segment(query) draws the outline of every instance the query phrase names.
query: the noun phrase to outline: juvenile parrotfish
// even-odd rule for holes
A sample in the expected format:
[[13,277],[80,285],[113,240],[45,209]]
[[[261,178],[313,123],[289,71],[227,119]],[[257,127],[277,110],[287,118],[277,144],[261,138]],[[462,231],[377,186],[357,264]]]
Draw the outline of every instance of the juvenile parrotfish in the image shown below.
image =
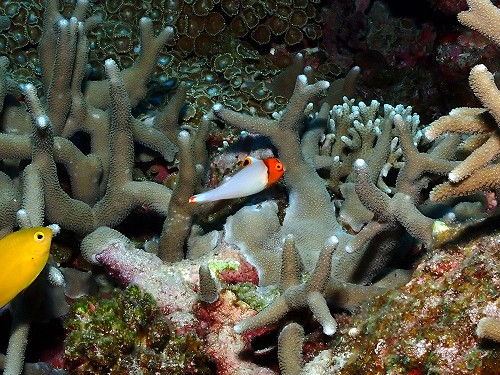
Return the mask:
[[273,184],[280,179],[284,172],[283,164],[276,158],[259,159],[251,157],[246,157],[241,164],[244,168],[239,171],[215,189],[199,194],[190,197],[189,203],[201,203],[243,197],[258,193]]
[[48,260],[53,233],[51,228],[45,227],[35,227],[20,230],[9,234],[0,240],[0,307],[5,305],[33,282],[40,273]]

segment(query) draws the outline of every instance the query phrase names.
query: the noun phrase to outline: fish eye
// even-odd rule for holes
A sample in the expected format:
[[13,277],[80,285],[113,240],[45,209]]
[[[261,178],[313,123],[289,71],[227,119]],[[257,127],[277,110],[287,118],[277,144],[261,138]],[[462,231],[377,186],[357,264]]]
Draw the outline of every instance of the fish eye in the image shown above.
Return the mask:
[[275,166],[275,168],[277,171],[281,171],[283,169],[283,165],[281,163],[277,163]]
[[243,166],[245,166],[243,167],[250,165],[252,162],[250,158],[248,157],[247,157],[243,160],[242,165]]
[[39,231],[34,234],[34,240],[37,242],[41,242],[44,238],[45,237],[43,232]]

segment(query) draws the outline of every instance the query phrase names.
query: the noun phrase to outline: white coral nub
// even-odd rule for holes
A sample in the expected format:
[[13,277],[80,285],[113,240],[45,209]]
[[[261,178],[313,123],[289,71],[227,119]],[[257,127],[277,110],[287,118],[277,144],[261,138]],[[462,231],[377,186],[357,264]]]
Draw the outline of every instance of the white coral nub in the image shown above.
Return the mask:
[[365,160],[361,159],[357,159],[354,163],[354,167],[357,169],[361,169],[366,168],[367,164],[366,164]]

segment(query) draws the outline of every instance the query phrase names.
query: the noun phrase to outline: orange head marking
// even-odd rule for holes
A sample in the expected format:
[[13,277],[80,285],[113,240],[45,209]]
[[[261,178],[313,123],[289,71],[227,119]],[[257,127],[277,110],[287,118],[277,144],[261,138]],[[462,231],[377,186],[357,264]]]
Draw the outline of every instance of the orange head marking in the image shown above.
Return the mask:
[[273,184],[279,180],[283,174],[285,169],[283,165],[278,158],[269,158],[261,160],[264,162],[268,169],[268,179],[267,186],[269,186]]

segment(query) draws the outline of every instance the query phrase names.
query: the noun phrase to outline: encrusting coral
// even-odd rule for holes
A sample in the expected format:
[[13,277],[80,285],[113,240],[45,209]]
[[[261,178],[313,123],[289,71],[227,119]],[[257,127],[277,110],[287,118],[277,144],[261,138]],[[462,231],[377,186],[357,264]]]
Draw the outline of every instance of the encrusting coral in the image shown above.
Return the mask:
[[[299,285],[282,280],[282,296],[256,316],[240,323],[234,328],[239,332],[278,322],[288,311],[308,305],[326,333],[335,333],[335,323],[328,310],[325,301],[344,308],[352,308],[368,298],[404,282],[405,278],[401,272],[388,276],[371,286],[367,286],[383,269],[390,258],[404,229],[424,243],[431,245],[435,221],[427,217],[418,210],[419,196],[429,180],[429,174],[445,175],[457,164],[445,158],[457,142],[456,138],[436,144],[428,153],[418,152],[418,116],[411,114],[411,109],[384,107],[384,120],[373,122],[378,114],[378,105],[367,106],[363,104],[355,106],[348,102],[341,107],[352,125],[352,132],[344,122],[344,132],[351,135],[368,161],[357,159],[352,170],[355,191],[359,201],[371,215],[359,233],[349,233],[337,219],[336,210],[324,182],[315,170],[341,164],[344,158],[349,161],[349,150],[344,154],[344,147],[339,148],[339,154],[318,155],[320,139],[332,117],[341,109],[334,107],[330,112],[326,105],[316,114],[309,117],[304,114],[308,101],[328,86],[324,81],[309,85],[305,76],[301,75],[297,79],[295,90],[286,109],[276,116],[279,120],[271,120],[244,115],[216,105],[213,109],[215,116],[232,125],[269,136],[277,148],[281,160],[288,169],[284,176],[289,195],[289,200],[281,226],[270,205],[258,207],[237,221],[245,227],[252,227],[258,222],[268,230],[243,234],[231,220],[227,220],[225,240],[239,245],[259,266],[263,283],[276,283],[276,269],[281,260],[282,267],[298,263],[292,256],[293,252],[280,250],[280,240],[291,235],[303,264],[303,272],[313,278],[320,278],[328,284],[320,290],[312,289],[309,297],[307,284]],[[382,191],[376,184],[390,156],[400,148],[400,161],[389,164],[389,168],[399,169],[395,185]],[[329,267],[319,262],[320,252],[331,234],[338,238],[338,245],[331,255],[326,257],[332,263]],[[354,143],[349,138],[342,137],[334,140],[355,149]],[[329,163],[314,163],[326,156],[330,157]],[[377,168],[373,178],[370,166]],[[320,265],[315,272],[311,273],[316,263]],[[290,277],[285,273],[281,273],[287,281]],[[340,168],[331,168],[332,175]],[[371,141],[366,139],[371,131]],[[333,175],[332,180],[341,180]],[[261,233],[260,241],[255,238]],[[377,151],[370,154],[372,148]],[[338,204],[347,204],[347,200]]]
[[430,250],[418,265],[410,282],[399,288],[377,297],[371,303],[363,305],[353,316],[339,318],[339,336],[328,344],[328,349],[306,366],[302,374],[312,373],[320,375],[333,373],[342,375],[373,373],[379,374],[396,373],[419,374],[431,372],[461,374],[496,374],[500,354],[498,347],[487,340],[493,338],[495,325],[500,315],[498,300],[500,289],[498,284],[500,253],[498,244],[499,234],[497,232],[458,244],[451,244]]
[[[266,83],[251,76],[246,89],[283,98],[279,111],[255,109],[243,111],[225,102],[206,101],[195,125],[178,126],[185,109],[186,94],[194,82],[179,84],[164,109],[139,116],[134,110],[148,94],[149,83],[161,50],[173,42],[174,29],[165,27],[154,37],[154,20],[141,18],[137,60],[123,71],[113,59],[103,60],[106,79],[89,82],[86,72],[90,34],[100,17],[89,16],[89,2],[78,0],[69,20],[59,13],[57,0],[47,0],[39,46],[41,89],[32,84],[19,85],[8,75],[7,59],[0,57],[1,155],[7,173],[0,173],[0,230],[4,235],[18,226],[43,225],[44,220],[57,223],[81,242],[81,255],[74,264],[84,263],[92,274],[105,271],[122,286],[135,285],[112,302],[92,299],[73,303],[74,320],[68,320],[67,370],[88,366],[95,372],[134,367],[138,359],[124,359],[134,346],[142,353],[162,352],[165,346],[147,333],[159,321],[162,334],[170,330],[196,347],[188,354],[201,357],[200,372],[210,361],[220,374],[270,374],[274,371],[238,354],[252,347],[252,339],[272,330],[279,330],[277,354],[281,373],[288,375],[302,372],[305,330],[292,312],[308,308],[326,336],[345,334],[332,308],[353,311],[362,303],[409,282],[408,241],[430,248],[459,234],[464,226],[450,224],[468,201],[453,199],[440,206],[429,201],[427,189],[432,187],[431,198],[443,199],[496,188],[495,160],[498,155],[499,94],[492,75],[483,65],[471,71],[471,86],[486,109],[458,109],[424,129],[411,106],[381,104],[375,100],[367,104],[346,97],[332,106],[340,91],[351,96],[360,68],[354,67],[344,81],[318,80],[302,53],[297,53],[291,65]],[[266,137],[266,148],[282,161],[287,198],[272,199],[268,192],[227,204],[224,211],[216,203],[189,205],[189,197],[206,189],[210,166],[206,141],[214,126],[237,129]],[[21,374],[30,323],[37,314],[53,318],[67,314],[68,307],[63,294],[64,278],[52,259],[40,278],[11,306],[13,325],[4,366],[6,375]],[[93,361],[82,362],[82,353],[89,343],[79,322],[82,317],[90,328],[102,310],[117,311],[115,304],[129,293],[147,310],[150,328],[139,322],[142,337],[134,337],[125,323],[136,315],[117,313],[125,322],[103,321],[106,325]],[[138,206],[164,221],[157,246],[150,252],[135,247],[133,241],[117,229]],[[147,149],[164,165],[179,169],[172,189],[160,183],[133,178],[138,145]],[[482,26],[484,19],[500,21],[500,11],[487,0],[468,0],[470,10],[458,16],[461,21],[498,41],[498,29]],[[489,315],[476,326],[479,338],[498,339],[498,319]],[[122,364],[118,361],[105,337],[116,329],[126,352]],[[477,133],[456,153],[462,134]],[[98,361],[101,349],[108,353],[113,365]],[[482,200],[472,213],[485,215],[486,206]],[[245,25],[255,40],[259,25]],[[197,0],[191,8],[212,11]],[[142,315],[133,301],[123,305]],[[300,10],[309,2],[293,1]],[[42,314],[43,305],[49,305],[53,310]],[[177,30],[180,41],[188,30]],[[447,175],[450,181],[436,187]],[[149,362],[147,370],[158,370]],[[25,103],[11,103],[14,97]],[[249,149],[260,148],[256,141]]]

